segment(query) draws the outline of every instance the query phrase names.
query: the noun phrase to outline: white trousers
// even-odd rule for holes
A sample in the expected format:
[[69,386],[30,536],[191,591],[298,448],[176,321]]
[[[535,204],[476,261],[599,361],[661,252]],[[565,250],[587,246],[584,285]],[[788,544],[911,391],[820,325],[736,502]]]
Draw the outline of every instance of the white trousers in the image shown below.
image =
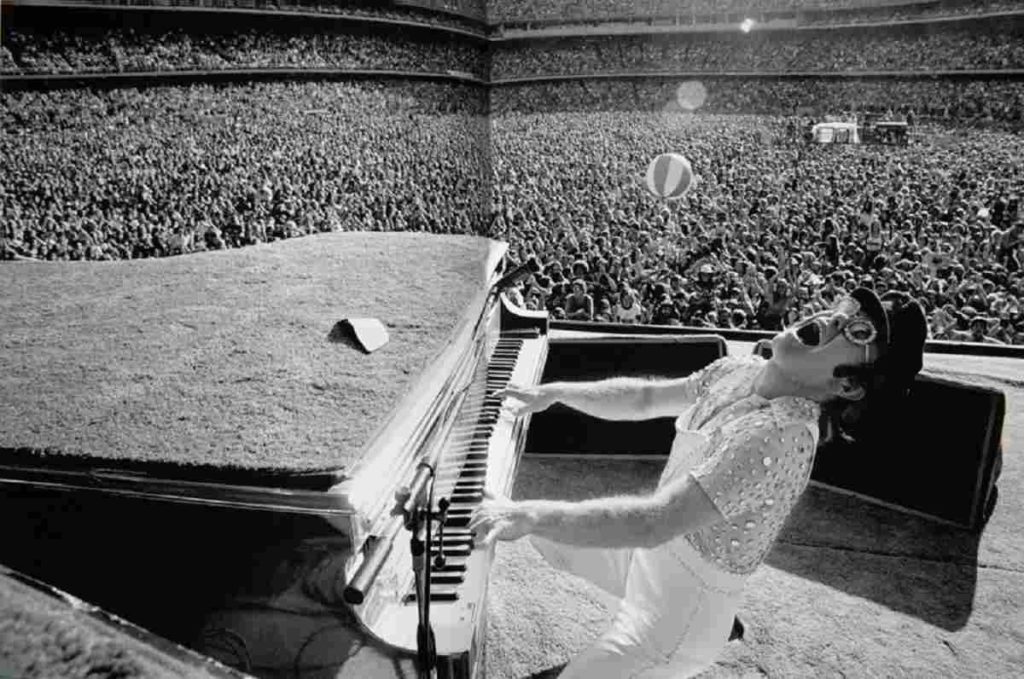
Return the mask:
[[655,549],[604,549],[567,546],[534,536],[531,542],[551,566],[584,578],[620,600],[620,606],[609,629],[565,668],[559,679],[680,679],[694,676],[712,665],[728,641],[734,617],[741,603],[745,577],[724,572],[703,559],[682,536]]

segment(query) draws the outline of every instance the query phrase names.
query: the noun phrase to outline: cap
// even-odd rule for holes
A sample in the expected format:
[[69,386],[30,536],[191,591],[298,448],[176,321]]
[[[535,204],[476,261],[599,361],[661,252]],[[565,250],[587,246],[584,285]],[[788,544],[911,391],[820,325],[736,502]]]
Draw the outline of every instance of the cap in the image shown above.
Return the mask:
[[903,292],[890,291],[880,297],[871,289],[860,287],[851,292],[850,296],[860,304],[862,310],[875,324],[878,331],[877,345],[881,348],[881,355],[873,364],[875,374],[884,377],[885,387],[903,391],[909,388],[914,378],[922,369],[924,345],[927,337],[927,320],[923,310],[915,298]]

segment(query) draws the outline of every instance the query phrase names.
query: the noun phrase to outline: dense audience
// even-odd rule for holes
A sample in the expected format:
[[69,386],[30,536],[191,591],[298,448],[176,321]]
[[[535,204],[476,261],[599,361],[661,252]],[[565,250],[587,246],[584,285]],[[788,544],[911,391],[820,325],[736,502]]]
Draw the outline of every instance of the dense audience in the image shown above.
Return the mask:
[[465,16],[483,22],[486,18],[486,0],[403,0],[403,4],[410,5],[443,13]]
[[587,75],[622,72],[807,72],[920,71],[1024,68],[1024,28],[1009,28],[986,32],[952,29],[926,32],[892,31],[885,32],[837,31],[768,32],[749,34],[695,34],[591,37],[559,40],[540,49],[531,43],[513,43],[508,46],[498,46],[492,53],[491,78],[498,79],[551,75]]
[[[818,113],[836,112],[911,112],[919,118],[961,124],[999,124],[1017,126],[1024,122],[1024,82],[1017,80],[890,79],[746,78],[702,78],[708,94],[701,110],[718,113],[772,113],[795,114],[807,111]],[[491,98],[492,112],[524,112],[582,110],[656,111],[679,110],[677,95],[678,82],[666,79],[634,79],[630,80],[574,81],[501,85],[493,90]]]
[[[840,149],[807,144],[800,121],[785,118],[619,112],[493,115],[495,209],[492,230],[512,243],[516,260],[536,256],[546,268],[520,290],[522,303],[566,319],[776,330],[802,313],[826,308],[842,291],[861,285],[912,292],[929,312],[933,337],[1024,344],[1024,227],[1018,193],[1024,184],[1024,139],[1003,133],[970,132],[950,144],[947,137],[927,137],[906,147],[861,146]],[[687,197],[673,204],[653,199],[642,185],[643,172],[653,155],[668,150],[682,152],[691,160],[700,180]]]
[[[107,260],[162,256],[263,243],[324,231],[354,229],[481,233],[509,241],[514,261],[536,256],[546,267],[517,291],[518,303],[568,319],[773,330],[858,285],[909,291],[926,306],[935,338],[1024,344],[1024,226],[1018,198],[1024,182],[1024,143],[1019,134],[998,130],[1024,124],[1024,82],[1012,79],[824,78],[720,77],[686,85],[663,78],[584,79],[483,87],[410,81],[269,83],[1,93],[0,98],[0,259]],[[0,69],[11,74],[315,68],[486,72],[487,54],[477,43],[431,42],[412,34],[308,33],[282,28],[238,31],[110,28],[42,30],[6,25]],[[562,46],[500,49],[494,58],[495,77],[685,70],[916,70],[941,61],[944,69],[1019,68],[1024,61],[1017,33],[1008,29],[969,37],[955,30],[911,34],[758,36],[574,40]],[[872,113],[912,120],[913,140],[908,146],[826,147],[806,142],[808,115]],[[690,157],[700,178],[686,198],[673,204],[654,200],[642,187],[642,174],[654,154],[677,150]]]
[[387,84],[287,83],[130,89],[8,93],[2,95],[3,132],[0,136],[0,250],[9,258],[99,260],[148,257],[255,244],[330,230],[350,229],[470,232],[486,219],[488,142],[484,92],[477,87],[396,82]]
[[246,69],[320,69],[460,72],[497,81],[544,76],[597,75],[612,73],[692,72],[697,73],[849,73],[877,71],[915,72],[1024,69],[1024,27],[981,32],[955,28],[916,34],[905,30],[876,33],[824,31],[723,35],[612,36],[564,39],[554,43],[497,45],[490,53],[484,44],[391,31],[387,35],[359,31],[318,33],[250,28],[228,32],[169,29],[160,32],[122,27],[98,29],[37,29],[18,24],[6,26],[3,44],[0,48],[0,73],[59,74],[122,72],[214,71]]
[[7,25],[0,55],[0,67],[5,73],[56,74],[119,72],[154,72],[187,70],[210,71],[238,69],[376,69],[441,73],[454,70],[485,78],[487,65],[486,47],[454,39],[427,38],[396,30],[375,34],[356,32],[316,33],[248,28],[229,32],[201,32],[178,29],[155,31],[137,31],[130,28],[47,30]]
[[[541,21],[559,23],[600,19],[624,19],[650,17],[697,17],[708,23],[723,20],[738,13],[760,16],[784,13],[790,15],[812,13],[825,22],[831,20],[821,10],[849,10],[874,12],[882,21],[897,20],[920,10],[923,16],[957,16],[1024,9],[1022,0],[960,0],[956,2],[943,2],[939,6],[926,2],[885,3],[878,0],[654,0],[638,3],[632,0],[519,0],[489,0],[487,4],[488,19],[491,24],[515,24]],[[858,16],[855,12],[841,11],[835,14],[836,19]],[[878,5],[897,5],[886,10],[878,10]],[[919,10],[915,10],[914,5],[923,5]]]
[[885,6],[861,6],[843,11],[827,11],[809,12],[802,14],[799,20],[801,25],[833,25],[895,22],[998,14],[1024,11],[1024,0],[993,0],[986,2],[976,2],[971,0],[958,3],[931,3],[901,4]]
[[[861,284],[912,291],[929,310],[934,337],[1024,343],[1024,229],[1018,216],[1024,142],[1016,135],[988,131],[926,136],[907,147],[827,148],[806,145],[799,119],[628,111],[494,114],[489,136],[480,89],[405,82],[386,85],[317,83],[3,94],[1,250],[7,258],[102,259],[148,257],[247,245],[329,230],[356,229],[480,232],[510,241],[514,259],[539,256],[546,270],[523,287],[521,303],[572,319],[774,330],[803,310],[820,308],[842,289]],[[675,204],[653,200],[639,182],[650,157],[668,149],[685,152],[700,178],[688,197]]]
[[410,22],[457,29],[477,33],[482,31],[485,14],[482,0],[406,0],[401,3],[383,3],[378,0],[77,0],[79,5],[146,7],[193,7],[248,11],[321,13],[372,19],[384,19]]

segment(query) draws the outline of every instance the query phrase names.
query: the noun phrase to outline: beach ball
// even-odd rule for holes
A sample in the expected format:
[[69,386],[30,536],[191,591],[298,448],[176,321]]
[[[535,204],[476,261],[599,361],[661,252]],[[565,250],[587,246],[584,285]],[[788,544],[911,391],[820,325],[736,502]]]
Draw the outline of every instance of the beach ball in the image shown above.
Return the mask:
[[661,199],[672,200],[681,198],[692,187],[694,180],[694,174],[689,161],[682,155],[675,153],[665,153],[654,158],[648,167],[646,175],[646,186],[652,195]]

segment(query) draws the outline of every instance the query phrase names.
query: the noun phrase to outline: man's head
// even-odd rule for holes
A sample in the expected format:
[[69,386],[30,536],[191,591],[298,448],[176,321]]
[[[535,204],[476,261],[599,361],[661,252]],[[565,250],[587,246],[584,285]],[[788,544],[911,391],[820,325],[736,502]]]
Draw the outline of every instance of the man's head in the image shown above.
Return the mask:
[[879,298],[871,289],[857,288],[848,295],[840,298],[831,309],[804,318],[775,337],[772,343],[775,363],[788,378],[822,401],[837,399],[860,401],[876,393],[894,394],[906,391],[921,368],[924,342],[927,336],[927,320],[918,302],[905,293],[891,292]]

